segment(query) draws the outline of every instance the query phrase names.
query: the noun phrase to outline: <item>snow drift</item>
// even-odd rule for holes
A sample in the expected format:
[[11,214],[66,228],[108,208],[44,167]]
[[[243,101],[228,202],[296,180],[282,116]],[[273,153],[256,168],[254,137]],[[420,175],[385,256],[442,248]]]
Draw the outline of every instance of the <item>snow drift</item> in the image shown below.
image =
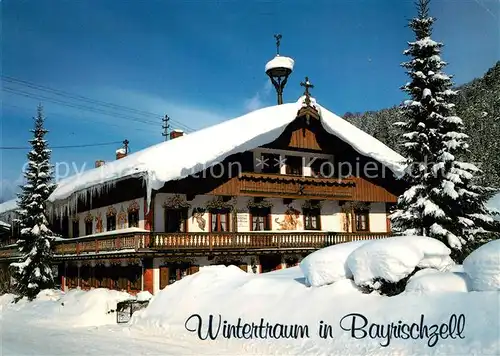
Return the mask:
[[35,300],[30,302],[24,299],[15,304],[12,303],[14,296],[10,295],[0,300],[3,309],[27,312],[30,318],[39,322],[46,323],[54,323],[74,327],[99,326],[116,324],[116,314],[114,313],[118,302],[135,298],[127,293],[101,288],[85,291],[78,289],[71,290],[66,293],[59,290],[44,290],[40,292]]
[[471,280],[471,286],[473,291],[500,291],[500,240],[493,240],[483,245],[474,251],[464,260],[463,265],[465,272]]
[[[419,271],[409,279],[404,292],[430,293],[443,292],[468,292],[470,291],[468,276],[464,273],[442,272],[432,269],[426,269]],[[428,271],[427,273],[420,273],[418,272]]]
[[[363,294],[351,279],[344,278],[320,287],[310,287],[300,266],[263,274],[248,274],[233,266],[218,266],[202,267],[200,271],[168,286],[150,299],[149,307],[135,313],[129,326],[114,325],[116,316],[107,312],[115,307],[118,300],[130,298],[126,293],[98,289],[85,292],[78,290],[67,293],[44,290],[33,303],[8,304],[12,296],[0,297],[0,317],[3,325],[10,325],[21,318],[26,325],[46,326],[53,329],[47,335],[62,333],[82,327],[97,326],[94,337],[99,336],[106,344],[120,341],[119,335],[135,336],[148,335],[142,340],[145,353],[157,354],[162,352],[147,352],[157,343],[184,345],[184,353],[177,348],[172,354],[184,354],[189,349],[191,354],[243,355],[282,354],[332,355],[361,354],[377,355],[398,354],[497,354],[500,348],[498,312],[500,293],[493,291],[467,293],[468,277],[462,272],[441,272],[437,268],[460,271],[460,266],[442,267],[447,265],[448,250],[440,245],[420,237],[380,240],[392,242],[383,245],[375,244],[378,240],[367,242],[352,251],[347,258],[355,260],[353,278],[359,273],[365,279],[375,276],[387,276],[395,281],[416,265],[423,267],[408,280],[406,292],[393,297],[382,296],[377,293]],[[481,285],[498,270],[500,261],[494,258],[499,246],[491,243],[475,251],[464,266],[466,273],[474,272]],[[432,328],[451,324],[462,333],[453,337],[437,336],[424,332],[405,338],[397,330],[401,325]],[[265,325],[264,331],[274,330],[269,336],[253,333],[251,337],[239,337],[237,332],[253,324],[257,327]],[[280,330],[292,330],[300,326],[307,336],[297,338],[281,337]],[[365,268],[357,259],[364,256],[370,259]],[[83,341],[74,341],[88,344],[89,334],[82,334]],[[405,254],[395,258],[396,253],[408,254],[408,262],[403,264]],[[110,350],[96,343],[94,350]],[[147,292],[137,298],[150,298]],[[351,325],[355,322],[357,330],[353,333]],[[11,336],[9,349],[14,350]],[[462,321],[459,327],[456,320]]]
[[[299,267],[258,275],[249,275],[241,272],[235,267],[214,266],[201,268],[199,272],[169,286],[154,297],[147,308],[136,313],[132,319],[132,328],[168,339],[179,339],[202,345],[209,343],[217,350],[227,350],[223,354],[285,354],[332,355],[361,354],[379,355],[396,354],[494,354],[500,348],[498,313],[500,294],[493,292],[467,293],[450,288],[434,289],[450,278],[448,285],[458,285],[457,280],[439,271],[429,274],[423,273],[421,277],[439,275],[443,277],[427,283],[420,283],[419,293],[409,292],[393,297],[385,297],[375,294],[363,294],[357,289],[352,280],[344,279],[331,284],[315,288],[306,285],[304,276]],[[354,338],[347,329],[353,313],[378,328],[401,323],[423,323],[427,325],[449,323],[452,315],[463,315],[466,324],[464,337],[440,339],[434,347],[429,347],[427,338],[405,339],[393,335],[389,341],[380,334],[373,332],[372,337]],[[257,323],[286,326],[295,325],[308,326],[309,337],[295,339],[254,337],[246,339],[233,336],[227,337],[223,334],[224,326]],[[332,325],[332,337],[320,338],[319,325]],[[214,340],[208,335],[210,315],[214,323]],[[197,331],[207,340],[200,340]]]

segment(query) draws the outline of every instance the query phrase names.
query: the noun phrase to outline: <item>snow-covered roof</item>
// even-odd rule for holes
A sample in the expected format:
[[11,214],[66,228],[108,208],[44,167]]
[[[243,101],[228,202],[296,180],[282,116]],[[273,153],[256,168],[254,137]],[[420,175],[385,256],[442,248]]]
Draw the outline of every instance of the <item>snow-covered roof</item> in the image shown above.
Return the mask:
[[4,202],[0,204],[0,214],[7,212],[13,211],[17,209],[17,199],[13,199]]
[[265,69],[266,73],[269,69],[278,68],[285,68],[289,69],[293,71],[294,64],[294,60],[291,58],[283,56],[278,55],[275,57],[266,64]]
[[126,154],[126,149],[124,148],[120,148],[116,150],[116,154]]
[[[69,198],[74,204],[78,195],[90,191],[99,191],[110,186],[120,179],[132,177],[144,177],[147,187],[147,199],[149,203],[152,190],[158,190],[168,181],[184,178],[217,164],[230,155],[250,150],[273,141],[278,138],[288,125],[296,119],[298,110],[305,104],[302,96],[297,102],[267,107],[172,140],[166,141],[129,155],[119,160],[110,162],[98,169],[92,169],[60,181],[48,200],[54,202]],[[322,123],[325,130],[348,143],[359,153],[372,158],[388,167],[397,175],[401,175],[403,157],[376,139],[313,101],[320,113]]]

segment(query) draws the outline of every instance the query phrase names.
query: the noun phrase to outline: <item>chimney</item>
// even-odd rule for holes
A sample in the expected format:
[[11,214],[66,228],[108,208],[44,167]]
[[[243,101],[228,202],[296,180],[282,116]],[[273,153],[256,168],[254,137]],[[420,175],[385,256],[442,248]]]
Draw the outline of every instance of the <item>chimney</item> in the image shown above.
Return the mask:
[[128,146],[129,142],[126,138],[123,142],[123,145],[125,145],[117,150],[116,151],[116,160],[126,157],[128,153]]
[[183,130],[177,129],[170,131],[170,138],[171,140],[176,138],[179,137],[183,136],[184,133]]
[[102,166],[106,163],[105,162],[104,160],[99,160],[95,161],[95,168],[97,168]]
[[116,158],[117,160],[122,158],[125,157],[126,157],[127,153],[126,155],[126,150],[125,148],[121,148],[117,150],[116,151]]

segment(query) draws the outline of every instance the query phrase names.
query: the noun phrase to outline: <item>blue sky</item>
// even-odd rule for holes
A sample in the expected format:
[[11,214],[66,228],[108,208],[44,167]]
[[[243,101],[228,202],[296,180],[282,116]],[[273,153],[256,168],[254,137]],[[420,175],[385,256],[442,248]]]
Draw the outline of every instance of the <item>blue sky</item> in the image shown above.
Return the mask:
[[[2,75],[15,79],[2,81],[1,146],[26,146],[37,103],[44,103],[48,137],[51,146],[74,145],[129,140],[131,150],[135,151],[162,141],[161,119],[166,113],[173,119],[172,128],[180,127],[198,129],[245,113],[252,109],[275,104],[276,99],[264,71],[265,63],[275,55],[274,33],[282,33],[281,54],[294,57],[296,64],[284,93],[285,102],[295,101],[303,91],[299,84],[307,74],[315,87],[312,92],[320,104],[341,115],[348,111],[374,110],[399,104],[405,96],[399,89],[407,79],[399,64],[404,60],[402,52],[413,35],[405,24],[416,13],[412,1],[403,0],[247,1],[125,1],[107,0],[65,1],[53,0],[35,1],[3,0],[1,4],[2,28]],[[446,72],[455,76],[455,82],[461,84],[481,75],[500,58],[500,0],[433,0],[431,14],[437,18],[433,38],[445,44],[443,58],[450,63]],[[53,150],[53,164],[59,162],[59,175],[91,167],[96,159],[113,160],[116,145]],[[0,150],[1,178],[0,199],[12,198],[25,160],[26,150]],[[69,96],[78,95],[108,103],[106,107]],[[65,96],[58,96],[46,88],[64,90]],[[108,104],[121,105],[119,109]]]

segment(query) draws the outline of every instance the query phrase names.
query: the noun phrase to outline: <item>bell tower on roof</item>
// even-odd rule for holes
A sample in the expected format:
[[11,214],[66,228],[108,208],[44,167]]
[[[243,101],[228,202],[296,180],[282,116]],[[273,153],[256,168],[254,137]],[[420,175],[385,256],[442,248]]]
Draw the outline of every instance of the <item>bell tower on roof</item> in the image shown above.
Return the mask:
[[277,52],[275,57],[266,64],[265,68],[265,72],[269,77],[276,90],[277,94],[278,105],[283,104],[283,90],[285,86],[289,76],[292,73],[294,65],[294,61],[292,58],[281,56],[279,52],[282,35],[280,34],[273,35],[276,40],[276,44]]

